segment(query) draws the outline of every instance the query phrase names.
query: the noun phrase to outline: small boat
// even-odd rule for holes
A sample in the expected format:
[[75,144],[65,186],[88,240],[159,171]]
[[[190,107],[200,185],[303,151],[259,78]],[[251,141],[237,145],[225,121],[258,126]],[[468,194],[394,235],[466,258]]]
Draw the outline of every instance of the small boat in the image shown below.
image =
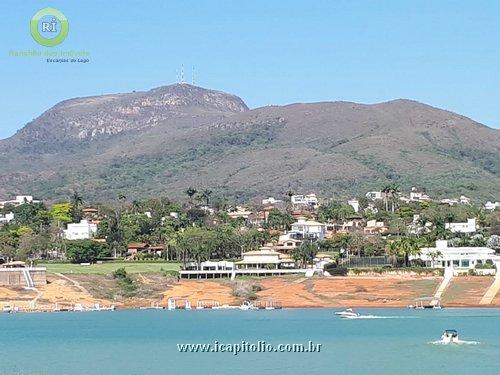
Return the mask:
[[337,315],[341,317],[342,318],[350,318],[359,317],[360,315],[360,314],[353,311],[353,309],[349,308],[347,309],[339,312],[335,312],[335,315]]
[[164,309],[164,307],[159,305],[159,303],[154,304],[152,302],[150,306],[145,306],[138,308],[141,310],[155,310]]
[[12,311],[12,307],[9,305],[4,305],[2,309],[2,312],[5,313],[11,313]]
[[457,343],[459,342],[458,333],[456,330],[452,330],[448,329],[444,331],[441,337],[442,342],[448,344],[453,343]]
[[259,308],[255,306],[251,303],[252,302],[247,301],[244,301],[239,307],[240,310],[256,310]]

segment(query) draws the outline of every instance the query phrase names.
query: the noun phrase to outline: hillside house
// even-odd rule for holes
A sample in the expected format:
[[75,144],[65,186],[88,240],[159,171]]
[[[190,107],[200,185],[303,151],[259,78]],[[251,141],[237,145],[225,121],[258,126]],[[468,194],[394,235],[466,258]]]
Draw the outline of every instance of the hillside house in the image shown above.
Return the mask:
[[385,198],[385,193],[378,191],[370,191],[372,192],[368,192],[365,194],[366,198],[367,198],[373,201],[377,200],[381,200]]
[[467,222],[463,223],[445,223],[445,229],[449,230],[453,233],[475,233],[477,229],[476,224],[476,220],[477,219],[473,218],[471,219],[467,219]]
[[487,201],[484,206],[485,209],[489,211],[492,211],[496,209],[496,208],[500,208],[500,202],[496,201],[496,202]]
[[308,220],[304,217],[300,217],[296,222],[292,224],[291,229],[288,233],[294,238],[297,239],[321,240],[325,239],[326,231],[326,225],[312,220]]
[[369,220],[366,225],[364,229],[364,233],[368,235],[377,234],[382,234],[388,231],[388,228],[383,221]]
[[0,214],[0,225],[4,225],[7,224],[13,220],[14,220],[14,213],[10,212],[5,214]]
[[312,193],[311,194],[303,195],[292,195],[291,198],[291,204],[298,208],[303,207],[311,208],[313,209],[317,207],[318,205],[318,200],[316,196],[316,194]]
[[356,199],[352,199],[347,201],[348,205],[350,205],[354,210],[357,214],[359,211],[359,201]]
[[0,201],[0,208],[2,208],[6,206],[11,206],[16,207],[22,204],[27,203],[38,203],[41,201],[37,200],[33,200],[33,196],[25,195],[20,195],[15,197],[16,198],[12,200]]
[[97,232],[97,224],[90,222],[86,219],[82,219],[79,223],[71,223],[67,225],[67,229],[63,231],[63,237],[68,240],[80,240],[93,238]]

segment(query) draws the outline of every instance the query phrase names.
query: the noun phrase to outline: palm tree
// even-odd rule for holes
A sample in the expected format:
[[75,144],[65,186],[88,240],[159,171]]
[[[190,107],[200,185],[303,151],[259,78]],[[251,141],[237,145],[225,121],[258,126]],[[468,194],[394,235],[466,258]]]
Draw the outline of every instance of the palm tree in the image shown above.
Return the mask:
[[384,198],[385,210],[388,211],[388,196],[390,193],[391,189],[391,185],[386,185],[382,190],[381,192],[384,193]]
[[141,211],[143,206],[141,201],[135,200],[132,203],[132,208],[134,213],[137,213]]
[[71,203],[74,208],[77,209],[83,204],[84,200],[82,196],[76,191],[74,191],[71,198]]
[[391,210],[393,214],[395,210],[395,202],[399,195],[400,191],[400,186],[397,184],[392,184],[390,189],[391,201]]
[[212,194],[213,193],[212,190],[206,189],[204,189],[201,194],[201,196],[205,201],[207,206],[209,205],[210,197]]
[[312,262],[318,251],[318,245],[311,241],[303,241],[300,246],[293,250],[292,255],[295,260],[301,262],[302,266],[306,266],[307,264]]
[[197,192],[198,191],[194,188],[190,186],[190,187],[184,192],[188,195],[190,203],[192,204],[192,201],[193,197]]
[[78,222],[82,219],[83,215],[81,210],[80,209],[80,208],[84,201],[82,196],[77,192],[75,190],[72,195],[70,200],[71,206],[71,214],[73,222]]

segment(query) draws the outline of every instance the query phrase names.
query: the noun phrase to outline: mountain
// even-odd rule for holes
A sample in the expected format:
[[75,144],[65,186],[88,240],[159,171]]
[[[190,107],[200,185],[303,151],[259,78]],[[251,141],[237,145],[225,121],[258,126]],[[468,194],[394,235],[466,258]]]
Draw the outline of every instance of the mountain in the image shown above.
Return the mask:
[[495,199],[500,186],[500,132],[460,115],[410,100],[399,100],[369,105],[346,102],[300,103],[283,106],[270,106],[249,110],[240,97],[184,84],[156,88],[150,91],[72,99],[59,103],[17,132],[13,137],[0,141],[0,196],[29,193],[41,198],[54,199],[68,196],[75,189],[91,200],[113,199],[121,192],[131,199],[159,195],[179,196],[189,186],[212,189],[221,195],[242,199],[284,194],[286,190],[341,196],[358,195],[367,190],[380,189],[385,183],[396,182],[404,189],[416,186],[425,188],[433,196],[455,196],[463,194],[480,199]]

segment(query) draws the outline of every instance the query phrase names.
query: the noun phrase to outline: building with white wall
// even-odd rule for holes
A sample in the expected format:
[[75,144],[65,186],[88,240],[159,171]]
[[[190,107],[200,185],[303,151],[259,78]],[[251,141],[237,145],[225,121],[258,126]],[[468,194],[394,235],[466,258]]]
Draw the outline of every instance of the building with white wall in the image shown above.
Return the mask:
[[71,223],[67,225],[67,229],[63,231],[63,237],[68,240],[74,240],[89,239],[93,237],[97,232],[97,225],[86,220],[81,220],[80,223]]
[[11,213],[3,214],[5,215],[0,214],[0,225],[2,225],[7,224],[13,220],[14,220],[14,213],[10,212]]
[[476,222],[476,218],[471,218],[473,219],[467,219],[467,222],[463,223],[446,223],[445,225],[445,229],[449,230],[453,233],[475,233],[477,229]]
[[309,220],[303,217],[299,217],[297,221],[292,224],[291,229],[288,233],[292,238],[299,239],[322,240],[325,238],[326,230],[326,225],[315,221]]
[[370,191],[372,192],[368,192],[365,194],[366,198],[367,198],[374,201],[376,200],[380,200],[384,199],[385,195],[386,194],[380,191]]
[[448,247],[448,244],[446,240],[438,240],[435,247],[430,247],[420,248],[420,255],[410,256],[410,259],[418,259],[424,262],[427,267],[440,268],[452,267],[458,269],[473,269],[478,264],[484,264],[488,261],[494,262],[498,262],[500,257],[496,256],[494,250],[487,247]]
[[491,211],[495,210],[496,208],[500,208],[500,202],[495,202],[487,201],[484,206],[485,209]]
[[279,203],[283,202],[280,200],[278,200],[273,197],[269,197],[262,200],[262,205],[271,205]]
[[318,198],[317,200],[316,194],[312,193],[311,194],[301,195],[292,195],[291,198],[291,202],[294,206],[298,206],[309,207],[314,208],[318,206]]
[[348,205],[350,205],[354,210],[357,214],[359,211],[359,201],[356,199],[352,199],[347,201]]
[[18,195],[12,200],[0,201],[0,208],[2,208],[8,205],[14,206],[18,206],[25,203],[38,203],[41,201],[35,200],[34,201],[33,196],[25,195]]

